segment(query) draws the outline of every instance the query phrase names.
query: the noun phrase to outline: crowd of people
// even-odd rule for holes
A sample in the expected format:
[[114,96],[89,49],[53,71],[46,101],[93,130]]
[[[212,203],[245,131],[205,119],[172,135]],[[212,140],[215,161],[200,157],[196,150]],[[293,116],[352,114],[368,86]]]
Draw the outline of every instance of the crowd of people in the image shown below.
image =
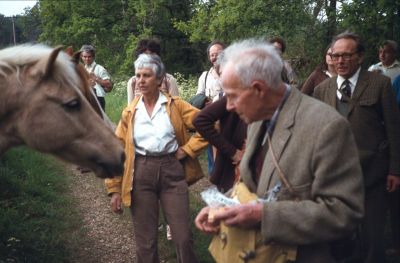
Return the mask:
[[[200,211],[195,220],[196,227],[206,233],[217,235],[222,227],[256,230],[259,236],[258,246],[286,245],[295,246],[295,262],[351,262],[382,263],[388,253],[400,255],[400,63],[396,58],[398,47],[396,41],[386,40],[379,47],[379,62],[366,70],[362,69],[365,50],[362,40],[357,34],[347,31],[334,37],[325,51],[323,60],[301,85],[290,63],[281,57],[287,46],[281,37],[264,40],[249,39],[236,42],[228,46],[219,41],[210,42],[206,53],[212,68],[203,72],[198,81],[197,95],[204,95],[205,104],[199,109],[180,98],[177,83],[173,76],[167,73],[161,57],[160,43],[154,39],[141,39],[136,49],[135,74],[129,81],[127,87],[128,106],[123,110],[115,135],[124,143],[126,157],[124,173],[106,181],[107,192],[111,197],[111,210],[120,214],[123,205],[130,208],[136,241],[137,262],[159,262],[157,245],[159,217],[161,210],[170,229],[172,240],[176,248],[177,262],[197,262],[190,225],[188,177],[200,178],[203,174],[197,157],[207,148],[209,180],[224,194],[231,196],[237,182],[242,182],[250,192],[256,194],[258,202],[244,203],[218,210],[207,206]],[[104,94],[112,85],[107,70],[94,62],[94,47],[82,46],[82,59],[91,77],[90,82],[104,110]],[[386,250],[384,231],[389,210],[392,249]]]

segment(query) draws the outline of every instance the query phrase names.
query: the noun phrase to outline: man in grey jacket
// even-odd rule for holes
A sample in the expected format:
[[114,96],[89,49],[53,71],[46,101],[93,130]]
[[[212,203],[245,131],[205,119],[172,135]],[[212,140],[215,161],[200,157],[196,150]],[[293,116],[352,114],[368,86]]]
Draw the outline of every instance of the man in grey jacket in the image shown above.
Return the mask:
[[227,98],[227,109],[235,112],[249,125],[245,153],[240,164],[241,179],[251,191],[257,194],[261,201],[250,204],[244,204],[228,207],[214,215],[214,221],[208,221],[209,207],[203,208],[196,219],[196,226],[204,232],[216,233],[221,220],[228,226],[260,229],[264,244],[297,245],[297,262],[334,262],[330,252],[330,242],[343,238],[353,231],[363,216],[363,184],[358,157],[353,135],[348,122],[333,109],[314,99],[303,95],[296,89],[291,88],[281,80],[282,62],[273,46],[256,40],[246,40],[231,45],[223,53],[221,64],[222,68],[221,82]]

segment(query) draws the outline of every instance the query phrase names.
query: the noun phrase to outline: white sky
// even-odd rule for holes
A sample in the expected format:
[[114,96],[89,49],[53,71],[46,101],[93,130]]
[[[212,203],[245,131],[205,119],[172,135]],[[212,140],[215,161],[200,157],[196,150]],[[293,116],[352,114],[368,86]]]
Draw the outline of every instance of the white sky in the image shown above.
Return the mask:
[[36,4],[37,0],[0,0],[0,14],[2,14],[7,17],[7,16],[11,16],[20,15],[24,13],[24,8],[28,7],[32,7]]

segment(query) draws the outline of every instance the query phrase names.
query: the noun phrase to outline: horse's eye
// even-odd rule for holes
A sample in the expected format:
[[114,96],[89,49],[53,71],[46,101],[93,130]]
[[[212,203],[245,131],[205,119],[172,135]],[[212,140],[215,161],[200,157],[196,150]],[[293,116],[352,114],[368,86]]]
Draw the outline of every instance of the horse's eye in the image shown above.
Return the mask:
[[78,99],[74,99],[72,100],[67,102],[63,104],[63,107],[67,110],[71,111],[75,110],[79,110],[80,108],[80,103]]

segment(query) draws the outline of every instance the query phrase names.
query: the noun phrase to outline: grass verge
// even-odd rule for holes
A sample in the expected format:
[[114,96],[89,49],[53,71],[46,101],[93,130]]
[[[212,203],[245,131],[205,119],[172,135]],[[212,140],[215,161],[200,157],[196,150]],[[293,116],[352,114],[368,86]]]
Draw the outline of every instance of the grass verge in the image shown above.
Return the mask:
[[68,262],[78,244],[79,227],[80,219],[71,200],[67,194],[68,180],[59,162],[51,157],[35,152],[26,148],[12,149],[4,155],[0,162],[0,262]]

